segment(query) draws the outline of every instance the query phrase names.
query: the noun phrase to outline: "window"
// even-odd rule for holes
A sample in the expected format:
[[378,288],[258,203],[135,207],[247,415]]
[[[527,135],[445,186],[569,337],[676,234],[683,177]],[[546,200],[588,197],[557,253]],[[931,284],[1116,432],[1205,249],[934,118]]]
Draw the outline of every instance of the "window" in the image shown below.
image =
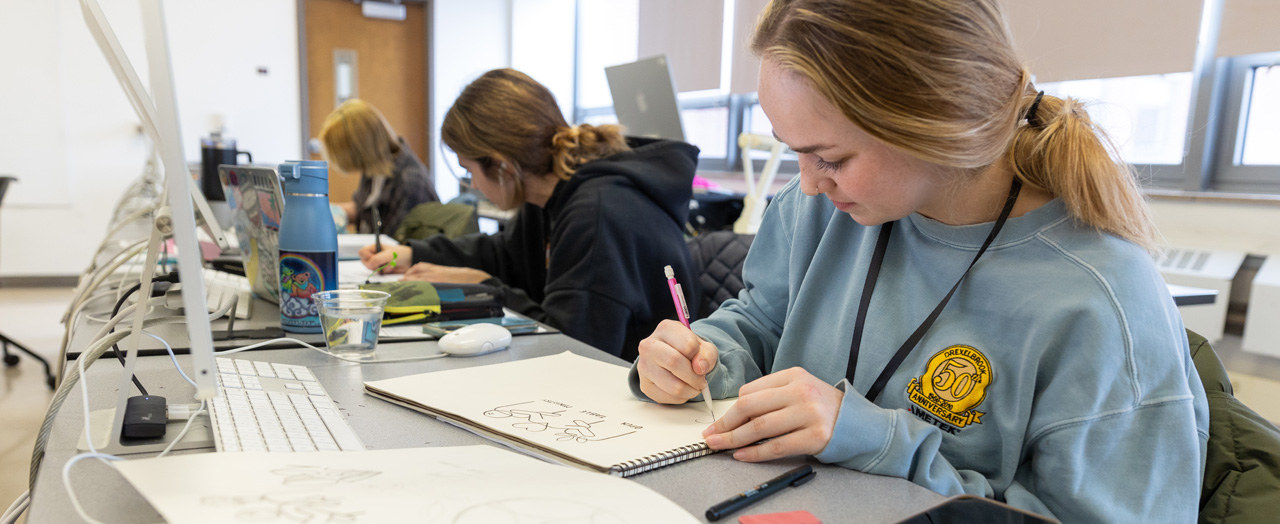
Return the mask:
[[1275,146],[1280,143],[1280,65],[1253,68],[1249,78],[1246,96],[1247,104],[1242,110],[1242,125],[1243,129],[1241,164],[1248,165],[1280,165],[1280,147]]
[[1280,142],[1280,65],[1280,52],[1248,55],[1220,59],[1218,68],[1223,88],[1220,104],[1220,124],[1213,166],[1212,189],[1242,192],[1280,192],[1280,150],[1275,145]]
[[729,132],[729,108],[725,105],[692,109],[686,108],[687,104],[682,101],[681,118],[686,141],[700,148],[700,158],[711,158],[722,159],[727,156],[727,139]]
[[[1185,2],[1178,5],[1181,13],[1199,14],[1200,33],[1195,50],[1194,71],[1039,83],[1040,88],[1051,94],[1081,99],[1095,122],[1110,135],[1117,148],[1118,159],[1134,165],[1144,185],[1184,189],[1280,193],[1280,142],[1280,52],[1213,58],[1216,52],[1241,53],[1275,48],[1277,39],[1250,40],[1247,46],[1225,44],[1218,34],[1237,36],[1240,24],[1231,26],[1201,12],[1209,3]],[[643,0],[617,0],[609,2],[578,0],[577,83],[574,120],[596,124],[616,122],[603,67],[637,60],[641,46],[637,42],[648,6]],[[734,171],[742,169],[737,139],[741,132],[770,135],[773,130],[754,94],[730,94],[731,64],[743,44],[731,34],[744,28],[723,30],[720,88],[679,95],[686,140],[701,148],[699,169]],[[1075,70],[1065,65],[1058,68],[1059,78],[1082,78],[1091,70],[1100,74],[1122,74],[1127,69],[1135,72],[1174,71],[1187,66],[1181,58],[1156,68],[1144,60],[1140,67]],[[754,9],[740,0],[723,0],[726,19]],[[782,173],[798,171],[794,152],[783,155]],[[764,151],[751,151],[750,157],[759,168],[769,154]],[[1178,26],[1183,34],[1198,22],[1189,21]],[[1169,55],[1184,56],[1187,49],[1169,49]],[[1257,17],[1242,18],[1251,29]],[[1078,76],[1062,74],[1064,67]],[[1191,40],[1184,35],[1173,40]]]
[[[576,108],[593,108],[608,107],[612,105],[612,98],[605,73],[605,67],[637,61],[638,57],[638,26],[639,14],[638,0],[619,0],[606,2],[588,1],[578,1],[578,25],[577,68],[578,82]],[[576,118],[581,122],[586,115],[579,113]]]
[[1090,116],[1115,142],[1124,161],[1139,165],[1174,165],[1182,163],[1191,99],[1192,74],[1180,73],[1084,80],[1038,84],[1046,93],[1061,97],[1069,96],[1085,102]]

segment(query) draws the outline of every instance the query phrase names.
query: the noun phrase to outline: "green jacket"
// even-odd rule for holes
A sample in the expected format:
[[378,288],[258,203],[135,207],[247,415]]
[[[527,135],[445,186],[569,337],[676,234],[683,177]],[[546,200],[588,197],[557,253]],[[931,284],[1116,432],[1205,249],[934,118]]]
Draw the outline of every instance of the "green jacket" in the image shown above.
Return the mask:
[[439,233],[450,239],[467,234],[479,232],[476,211],[474,207],[464,204],[444,204],[437,202],[428,202],[416,206],[405,215],[393,236],[399,242],[403,244],[408,240],[423,240]]
[[1226,370],[1204,337],[1188,330],[1191,354],[1206,391],[1210,415],[1210,431],[1198,521],[1203,524],[1214,523],[1240,524],[1253,523],[1273,523],[1280,520],[1280,429],[1257,414],[1234,397]]

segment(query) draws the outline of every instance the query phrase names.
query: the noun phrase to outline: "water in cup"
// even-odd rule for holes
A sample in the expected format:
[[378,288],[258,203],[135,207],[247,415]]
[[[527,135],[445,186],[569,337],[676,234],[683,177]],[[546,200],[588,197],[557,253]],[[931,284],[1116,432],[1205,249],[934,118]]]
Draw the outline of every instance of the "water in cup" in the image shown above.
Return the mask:
[[322,325],[330,352],[338,356],[350,358],[368,359],[373,357],[383,315],[382,308],[369,308],[357,309],[353,308],[339,312],[321,313]]
[[374,357],[383,316],[385,303],[389,295],[383,292],[368,290],[335,290],[315,294],[314,298],[317,303],[322,327],[330,353],[342,357],[366,360]]

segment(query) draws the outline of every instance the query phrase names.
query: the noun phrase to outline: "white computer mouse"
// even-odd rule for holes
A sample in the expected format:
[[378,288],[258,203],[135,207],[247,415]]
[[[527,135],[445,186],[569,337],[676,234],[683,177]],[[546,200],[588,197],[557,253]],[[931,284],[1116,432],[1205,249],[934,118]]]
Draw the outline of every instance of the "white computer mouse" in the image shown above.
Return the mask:
[[439,338],[438,345],[441,351],[452,356],[477,356],[505,349],[510,345],[512,338],[510,331],[499,325],[483,323],[462,327]]

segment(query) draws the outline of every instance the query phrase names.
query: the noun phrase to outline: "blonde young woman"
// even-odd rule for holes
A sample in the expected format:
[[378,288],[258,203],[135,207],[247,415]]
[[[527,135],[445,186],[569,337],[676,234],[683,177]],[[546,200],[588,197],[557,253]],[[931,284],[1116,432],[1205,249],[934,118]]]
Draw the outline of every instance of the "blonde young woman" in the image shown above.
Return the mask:
[[360,176],[360,182],[351,202],[343,204],[349,223],[354,225],[357,233],[374,233],[380,218],[381,224],[380,234],[394,234],[404,217],[414,207],[421,203],[439,201],[427,169],[374,106],[358,99],[349,99],[329,114],[319,136],[325,148],[325,157],[339,170]]
[[635,358],[638,344],[663,319],[676,317],[663,272],[664,265],[672,265],[682,282],[695,283],[692,262],[683,236],[699,149],[687,143],[624,137],[617,126],[568,125],[550,91],[526,75],[510,68],[489,71],[466,87],[445,116],[440,136],[471,174],[474,186],[502,209],[520,209],[514,224],[495,236],[475,235],[452,240],[439,236],[376,253],[371,245],[360,253],[367,267],[378,268],[395,254],[414,263],[405,278],[440,282],[489,284],[504,287],[507,307],[556,327],[572,337],[630,361]]
[[945,495],[968,493],[991,497],[1068,522],[1190,522],[1196,519],[1207,437],[1208,409],[1178,312],[1148,252],[1154,229],[1129,169],[1112,161],[1105,139],[1078,102],[1037,92],[1013,50],[998,0],[774,0],[760,17],[752,48],[762,59],[758,98],[778,137],[799,154],[802,174],[774,197],[745,263],[745,292],[690,329],[667,321],[642,343],[631,378],[634,393],[662,403],[689,402],[707,382],[714,397],[740,397],[733,408],[703,433],[709,446],[750,462],[799,455],[875,474],[902,477]]

